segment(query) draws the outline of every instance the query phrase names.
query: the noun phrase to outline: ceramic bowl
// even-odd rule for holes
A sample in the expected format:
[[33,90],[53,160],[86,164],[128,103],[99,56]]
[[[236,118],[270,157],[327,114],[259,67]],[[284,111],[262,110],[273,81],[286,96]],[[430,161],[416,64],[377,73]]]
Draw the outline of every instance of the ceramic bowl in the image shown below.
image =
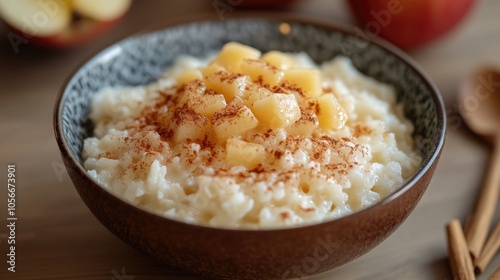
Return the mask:
[[[437,89],[428,77],[406,54],[386,43],[370,39],[350,27],[302,19],[287,15],[262,15],[254,14],[223,19],[206,18],[165,26],[159,29],[127,38],[105,49],[87,61],[71,76],[63,87],[56,105],[54,123],[56,138],[68,173],[82,199],[102,224],[118,237],[132,246],[174,267],[200,275],[222,278],[253,279],[284,279],[310,275],[333,269],[368,252],[389,236],[407,217],[417,204],[430,182],[443,146],[445,133],[445,118],[443,102]],[[364,73],[381,81],[394,85],[397,91],[398,100],[404,103],[406,116],[415,124],[415,138],[423,159],[421,166],[399,189],[375,205],[348,216],[314,225],[272,230],[240,230],[220,229],[179,222],[136,207],[107,191],[88,175],[82,165],[81,153],[83,140],[91,135],[92,126],[88,116],[91,96],[103,87],[138,85],[151,82],[182,53],[201,57],[218,50],[228,41],[237,41],[265,51],[276,50],[287,52],[305,51],[317,62],[329,60],[340,54],[350,57],[354,65]]]

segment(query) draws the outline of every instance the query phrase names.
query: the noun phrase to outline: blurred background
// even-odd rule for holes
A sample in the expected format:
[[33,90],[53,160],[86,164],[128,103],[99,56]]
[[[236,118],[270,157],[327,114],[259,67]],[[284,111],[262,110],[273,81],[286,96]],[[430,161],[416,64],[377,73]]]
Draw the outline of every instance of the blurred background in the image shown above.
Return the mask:
[[[500,2],[493,0],[365,0],[338,1],[320,0],[194,0],[172,1],[150,0],[104,0],[0,0],[0,89],[0,165],[3,170],[9,164],[16,164],[17,192],[17,273],[11,273],[6,270],[7,230],[0,230],[0,279],[203,279],[170,268],[137,252],[113,236],[96,220],[80,199],[66,173],[53,135],[52,118],[55,100],[64,82],[78,66],[98,51],[121,39],[159,24],[187,18],[197,14],[210,14],[222,21],[234,14],[251,11],[286,12],[329,22],[340,22],[368,37],[382,36],[404,49],[428,74],[441,91],[447,107],[448,135],[446,146],[435,176],[419,206],[397,232],[370,253],[344,266],[310,279],[452,279],[448,262],[444,226],[452,218],[465,219],[472,209],[492,148],[469,131],[458,114],[457,90],[475,69],[488,64],[500,70]],[[500,264],[499,254],[479,279],[486,279]],[[6,221],[6,210],[1,208],[0,221]],[[5,199],[6,188],[1,188],[0,198]],[[3,183],[7,172],[2,170]]]

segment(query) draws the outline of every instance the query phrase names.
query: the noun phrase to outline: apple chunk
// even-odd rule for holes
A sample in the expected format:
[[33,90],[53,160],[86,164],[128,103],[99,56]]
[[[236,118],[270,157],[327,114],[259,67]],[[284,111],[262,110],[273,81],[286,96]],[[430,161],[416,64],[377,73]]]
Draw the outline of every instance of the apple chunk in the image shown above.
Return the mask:
[[216,59],[217,62],[231,72],[236,73],[238,72],[242,61],[245,59],[258,59],[262,53],[260,51],[251,47],[235,42],[230,42],[225,44]]
[[231,138],[227,140],[226,147],[226,158],[228,166],[236,166],[240,165],[250,169],[257,167],[259,163],[262,163],[265,159],[266,154],[264,146],[254,143],[246,142],[237,138]]
[[227,101],[229,102],[235,98],[241,96],[245,89],[248,82],[248,77],[242,74],[238,74],[225,71],[219,71],[205,78],[206,88],[222,94],[223,94]]
[[201,140],[206,137],[209,129],[209,122],[207,118],[201,115],[197,114],[193,111],[188,109],[182,108],[177,108],[173,113],[172,119],[170,124],[170,128],[174,132],[173,139],[175,143],[182,143],[188,141],[194,141]]
[[270,64],[283,70],[285,70],[297,66],[296,62],[289,56],[286,54],[279,51],[272,51],[268,52],[262,56],[262,60]]
[[286,132],[292,135],[299,135],[307,137],[311,135],[313,132],[319,125],[319,121],[317,116],[313,110],[306,108],[301,108],[301,118],[291,125],[285,128]]
[[247,107],[243,105],[237,105],[231,104],[216,112],[215,113],[212,120],[212,125],[213,129],[219,140],[224,141],[234,136],[240,135],[249,130],[254,128],[258,126],[258,121],[253,114],[251,110]]
[[97,20],[104,21],[112,20],[117,18],[124,14],[128,9],[131,3],[131,0],[108,0],[104,1],[100,0],[73,0],[72,2],[74,10],[83,15]]
[[319,121],[319,127],[329,130],[337,130],[342,129],[347,121],[347,115],[342,107],[338,102],[336,98],[333,94],[324,94],[317,98],[317,102],[319,109],[317,113]]
[[285,71],[285,79],[289,82],[297,85],[302,88],[304,93],[305,97],[316,97],[322,94],[321,76],[321,72],[315,69],[297,68],[293,68]]
[[301,118],[301,112],[297,100],[293,94],[275,94],[256,101],[253,105],[253,111],[258,120],[263,124],[271,128],[275,128],[286,127]]
[[0,0],[0,15],[4,20],[8,24],[13,28],[18,30],[25,34],[33,36],[51,36],[64,31],[70,26],[72,18],[71,4],[67,1],[45,0]]

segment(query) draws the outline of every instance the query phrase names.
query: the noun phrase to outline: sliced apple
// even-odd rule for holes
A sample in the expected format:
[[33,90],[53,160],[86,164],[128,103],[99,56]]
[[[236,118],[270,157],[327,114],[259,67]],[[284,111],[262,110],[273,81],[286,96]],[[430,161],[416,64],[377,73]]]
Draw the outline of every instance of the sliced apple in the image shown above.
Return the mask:
[[44,37],[54,35],[62,32],[70,26],[72,19],[72,13],[69,1],[61,0],[0,0],[0,15],[5,22],[13,28],[20,31],[26,35]]
[[131,0],[104,0],[106,1],[98,0],[72,0],[73,8],[74,10],[84,16],[86,16],[97,20],[104,21],[112,20],[117,18],[124,14],[128,9],[131,3]]
[[[62,49],[81,45],[106,33],[121,20],[131,4],[131,0],[111,0],[101,1],[87,0],[83,1],[77,0],[0,0],[0,17],[13,31],[6,35],[16,53],[18,53],[20,44],[34,44],[53,49]],[[73,12],[82,16],[80,17],[73,17]]]
[[63,49],[78,46],[86,43],[106,33],[114,27],[119,22],[121,18],[113,21],[97,21],[90,19],[82,19],[76,25],[74,24],[61,32],[51,36],[36,36],[29,38],[29,42],[32,43],[49,48],[56,49]]

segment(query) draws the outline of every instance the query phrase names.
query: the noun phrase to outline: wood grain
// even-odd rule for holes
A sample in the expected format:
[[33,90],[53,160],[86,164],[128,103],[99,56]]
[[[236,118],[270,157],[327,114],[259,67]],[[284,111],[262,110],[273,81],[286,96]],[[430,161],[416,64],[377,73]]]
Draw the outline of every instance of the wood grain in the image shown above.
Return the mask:
[[[95,219],[78,196],[62,166],[62,162],[54,139],[52,125],[52,112],[56,95],[65,78],[88,56],[123,37],[143,29],[146,25],[174,16],[181,16],[202,11],[215,13],[211,1],[183,0],[182,5],[172,1],[136,1],[122,24],[112,33],[92,43],[73,50],[47,52],[21,45],[17,55],[6,38],[8,31],[0,24],[0,126],[0,163],[2,183],[5,181],[7,163],[16,163],[18,183],[16,274],[8,272],[6,264],[6,212],[1,201],[0,218],[0,279],[117,279],[135,275],[135,280],[150,279],[203,279],[181,271],[174,270],[134,250],[113,236]],[[470,133],[457,116],[455,98],[459,83],[483,62],[500,68],[500,16],[500,0],[477,1],[476,7],[456,29],[430,45],[410,53],[436,83],[442,93],[448,108],[449,128],[446,145],[434,178],[420,203],[405,223],[390,237],[375,249],[362,257],[335,270],[311,277],[310,279],[364,279],[368,280],[387,279],[452,279],[443,228],[450,219],[457,218],[464,221],[473,208],[482,181],[491,147]],[[291,12],[302,13],[327,20],[337,20],[348,23],[352,20],[341,1],[315,0],[300,2]],[[500,255],[497,254],[488,267],[478,278],[484,280],[500,265]],[[1,183],[0,199],[4,200],[7,190]]]
[[489,280],[500,280],[500,265],[495,272],[487,279]]

